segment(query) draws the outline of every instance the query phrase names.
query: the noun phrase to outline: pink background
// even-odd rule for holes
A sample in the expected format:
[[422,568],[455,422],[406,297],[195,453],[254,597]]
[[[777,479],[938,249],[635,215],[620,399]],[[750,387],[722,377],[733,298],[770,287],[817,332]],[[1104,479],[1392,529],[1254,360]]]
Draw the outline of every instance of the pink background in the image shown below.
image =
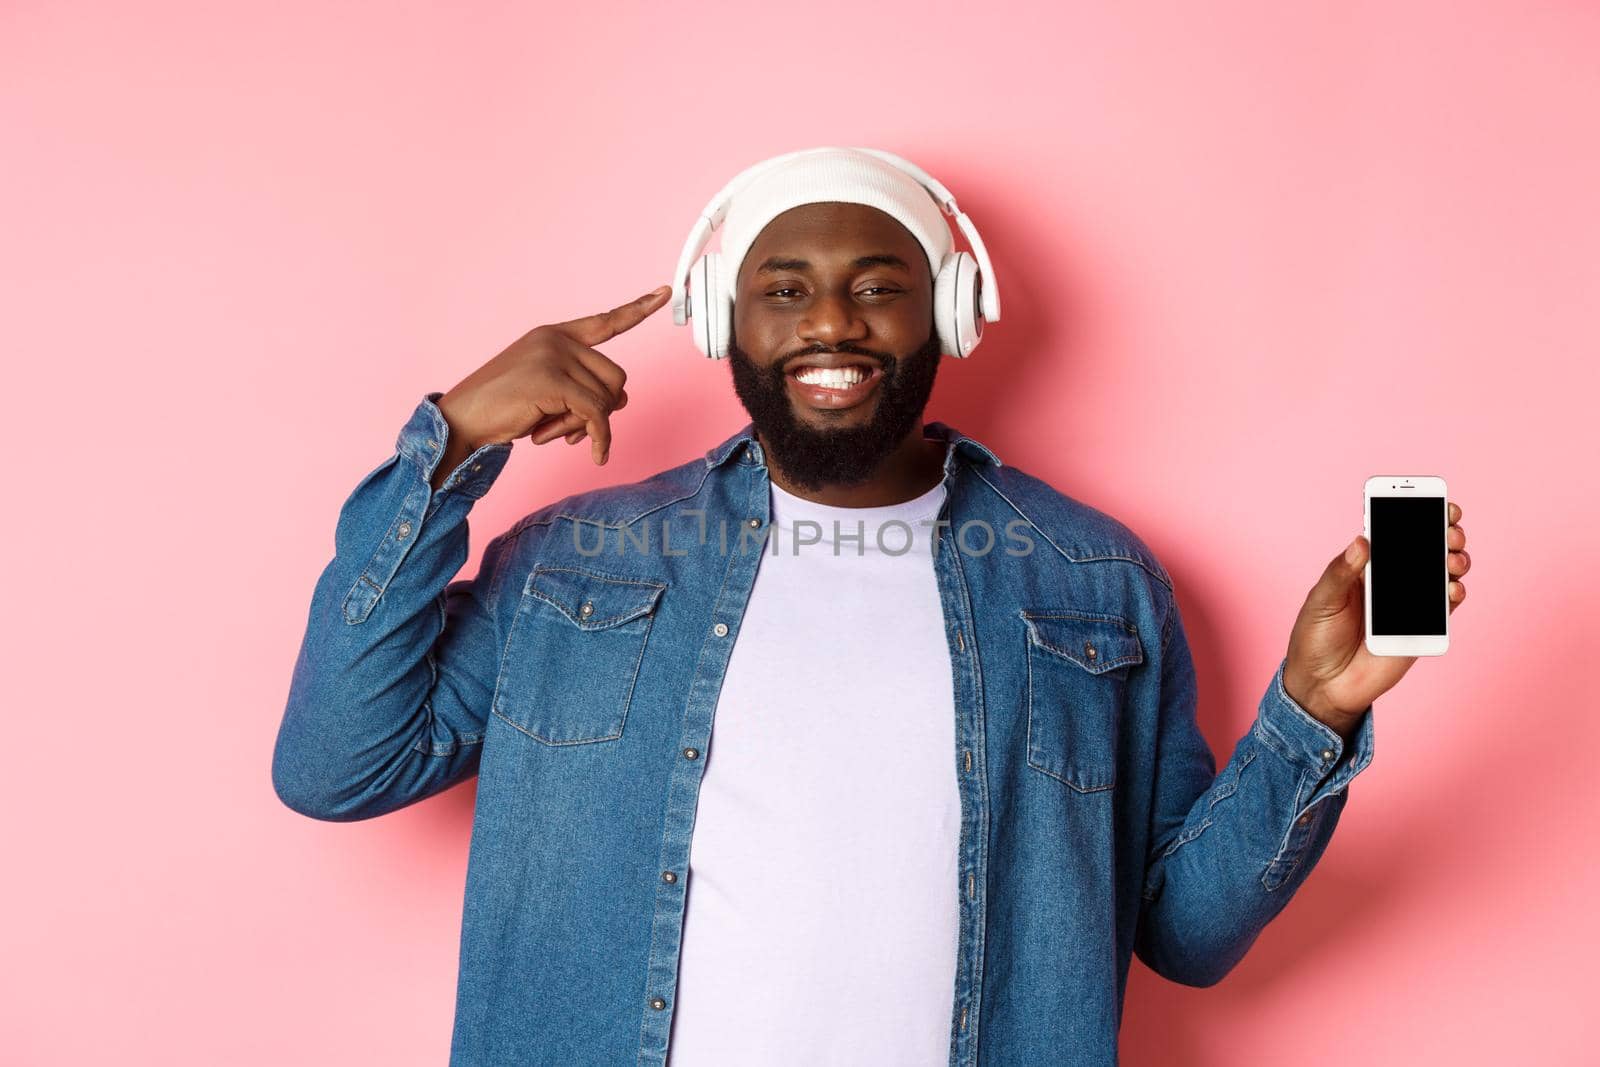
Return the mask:
[[[1441,473],[1462,507],[1474,563],[1448,657],[1422,660],[1377,706],[1377,752],[1320,867],[1233,975],[1208,991],[1170,985],[1136,963],[1122,1035],[1126,1064],[1575,1063],[1593,1052],[1597,911],[1594,537],[1600,222],[1600,10],[1573,3],[955,4],[652,5],[51,3],[10,1],[0,12],[0,292],[11,403],[10,575],[0,1049],[15,1064],[442,1064],[447,1056],[473,786],[362,825],[317,824],[278,804],[269,759],[314,579],[331,554],[336,510],[426,390],[446,389],[534,325],[608,308],[667,281],[687,228],[711,192],[757,158],[813,144],[866,144],[906,154],[950,186],[986,236],[1005,295],[1004,314],[972,361],[948,361],[929,412],[1136,529],[1173,570],[1199,666],[1203,730],[1223,760],[1253,716],[1307,588],[1360,528],[1361,484],[1370,473]],[[585,448],[523,443],[473,515],[471,574],[487,539],[533,507],[580,488],[634,479],[696,456],[744,422],[724,365],[702,359],[664,311],[605,349],[631,373],[611,465],[595,469]]]

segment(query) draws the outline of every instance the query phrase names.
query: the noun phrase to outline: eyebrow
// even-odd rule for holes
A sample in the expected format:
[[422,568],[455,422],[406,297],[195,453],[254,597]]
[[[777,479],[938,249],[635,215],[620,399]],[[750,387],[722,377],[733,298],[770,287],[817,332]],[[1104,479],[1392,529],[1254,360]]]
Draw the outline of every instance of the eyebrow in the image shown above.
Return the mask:
[[[811,269],[811,263],[802,259],[770,257],[759,265],[756,270],[756,274],[786,271],[807,271]],[[901,257],[891,254],[882,253],[862,256],[856,259],[852,265],[856,269],[877,266],[895,267],[909,272],[911,268]]]

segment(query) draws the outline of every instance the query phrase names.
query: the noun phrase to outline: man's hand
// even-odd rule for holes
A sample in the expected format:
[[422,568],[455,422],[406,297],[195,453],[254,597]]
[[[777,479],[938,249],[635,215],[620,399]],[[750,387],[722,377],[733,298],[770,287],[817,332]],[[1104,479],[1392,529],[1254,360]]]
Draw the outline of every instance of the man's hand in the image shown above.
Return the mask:
[[541,445],[563,436],[573,445],[586,435],[591,438],[594,463],[606,463],[611,443],[610,413],[627,405],[624,369],[592,347],[631,329],[665,304],[672,287],[664,285],[635,300],[604,312],[564,322],[536,327],[441,396],[437,404],[450,427],[446,453],[436,469],[433,485],[435,490],[465,457],[484,444],[509,442],[524,436]]
[[[1290,636],[1283,683],[1290,696],[1305,710],[1349,742],[1366,708],[1401,679],[1418,657],[1373,656],[1364,645],[1364,595],[1362,574],[1370,549],[1367,539],[1359,535],[1346,552],[1333,560],[1308,595]],[[1472,564],[1465,550],[1466,536],[1460,524],[1461,508],[1448,502],[1450,522],[1447,532],[1447,571],[1457,580],[1466,574]],[[1464,582],[1451,580],[1448,587],[1448,611],[1453,612],[1465,597]]]

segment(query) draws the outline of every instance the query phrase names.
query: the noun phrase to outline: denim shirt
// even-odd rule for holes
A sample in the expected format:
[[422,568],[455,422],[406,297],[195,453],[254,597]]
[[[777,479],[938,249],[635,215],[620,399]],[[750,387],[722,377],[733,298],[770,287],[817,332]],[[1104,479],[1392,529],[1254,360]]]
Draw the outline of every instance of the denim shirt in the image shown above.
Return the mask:
[[[452,580],[468,558],[468,513],[506,464],[511,444],[484,445],[430,490],[450,429],[429,392],[399,432],[395,453],[358,482],[338,515],[334,556],[317,578],[272,762],[273,787],[289,809],[322,820],[375,818],[477,776],[450,1064],[666,1064],[697,802],[718,696],[767,540],[770,470],[749,424],[702,455],[637,482],[575,493],[528,514],[487,544],[475,578]],[[1281,660],[1221,773],[1196,723],[1196,674],[1170,576],[1149,548],[1121,522],[1000,460],[991,449],[941,422],[928,422],[923,436],[945,444],[944,497],[932,553],[954,681],[956,744],[950,760],[960,794],[958,958],[950,1002],[950,1065],[1114,1064],[1131,956],[1175,982],[1207,987],[1228,974],[1319,861],[1374,743],[1369,706],[1349,747],[1287,695]],[[794,878],[850,881],[826,856],[794,855]]]

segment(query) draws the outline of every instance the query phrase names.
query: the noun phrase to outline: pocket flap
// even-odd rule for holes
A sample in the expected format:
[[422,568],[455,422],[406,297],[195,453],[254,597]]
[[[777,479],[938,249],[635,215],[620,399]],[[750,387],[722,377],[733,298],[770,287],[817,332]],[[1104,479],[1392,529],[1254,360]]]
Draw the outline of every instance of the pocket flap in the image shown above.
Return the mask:
[[1024,610],[1019,613],[1028,627],[1030,640],[1038,647],[1064,658],[1092,673],[1098,674],[1119,667],[1143,662],[1142,644],[1135,627],[1121,616],[1042,610]]
[[651,612],[665,586],[662,582],[608,576],[571,568],[541,566],[534,567],[527,581],[526,592],[554,606],[576,625],[586,631],[610,628]]

